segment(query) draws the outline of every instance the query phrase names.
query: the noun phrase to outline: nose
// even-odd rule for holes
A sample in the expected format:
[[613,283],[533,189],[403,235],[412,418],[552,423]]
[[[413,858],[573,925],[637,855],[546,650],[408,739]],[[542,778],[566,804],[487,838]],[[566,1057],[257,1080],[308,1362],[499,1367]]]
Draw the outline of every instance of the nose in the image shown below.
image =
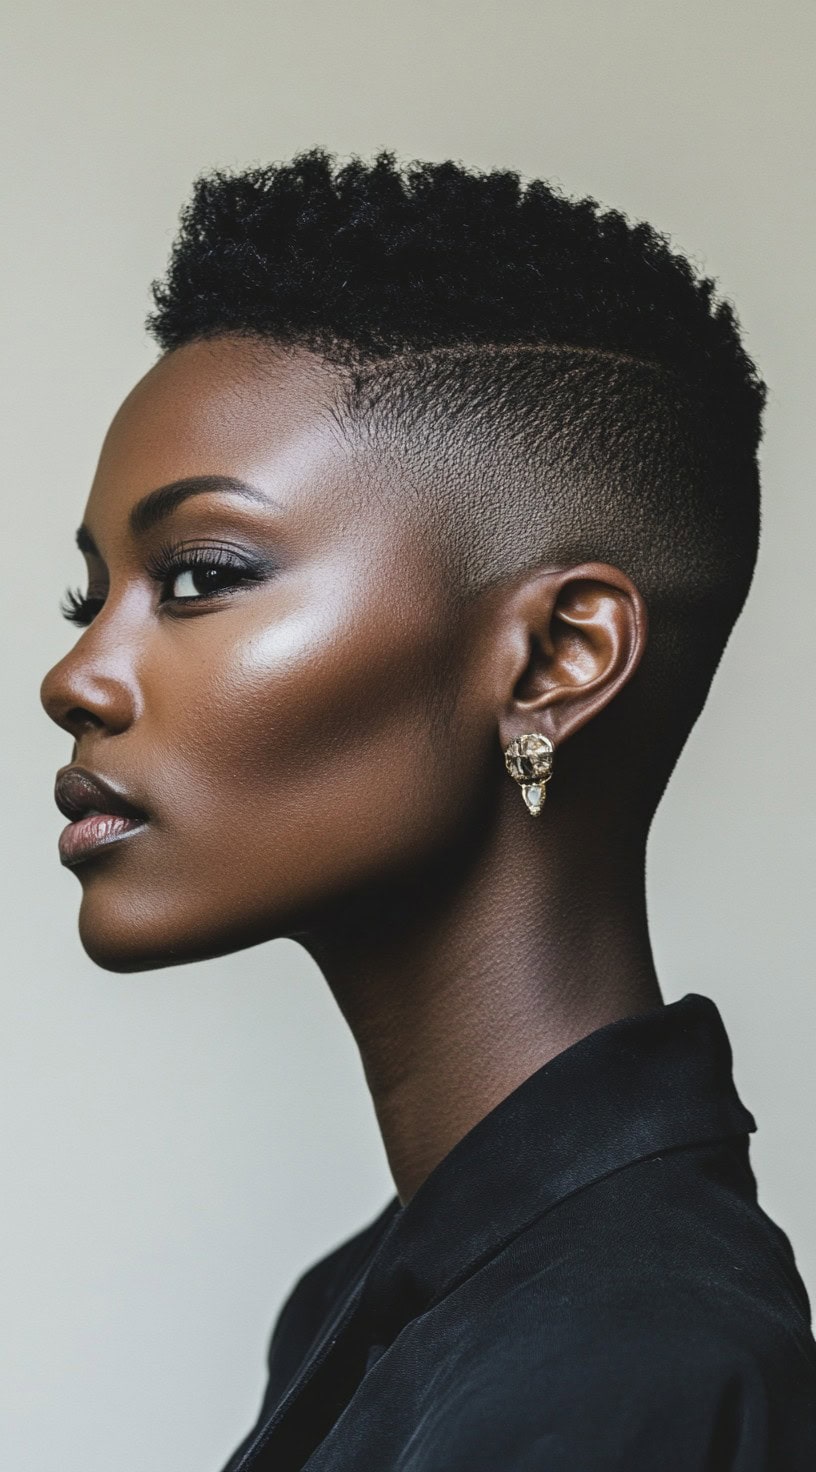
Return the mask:
[[82,647],[85,641],[81,638],[71,651],[49,670],[41,683],[40,697],[44,710],[53,721],[77,740],[86,732],[100,730],[115,734],[127,728],[134,718],[135,702],[132,684],[123,669],[113,667],[110,654],[95,656],[92,647]]

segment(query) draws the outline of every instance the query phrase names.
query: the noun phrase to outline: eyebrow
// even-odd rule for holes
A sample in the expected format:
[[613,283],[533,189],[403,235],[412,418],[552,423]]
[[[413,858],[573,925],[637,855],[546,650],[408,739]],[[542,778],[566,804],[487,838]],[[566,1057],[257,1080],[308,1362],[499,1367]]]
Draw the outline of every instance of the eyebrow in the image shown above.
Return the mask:
[[[274,499],[256,487],[236,477],[222,475],[191,476],[166,484],[147,494],[131,509],[127,520],[132,536],[138,537],[172,514],[184,501],[196,495],[211,493],[228,493],[267,507],[277,505]],[[99,556],[95,542],[84,522],[76,531],[76,544],[80,551]]]

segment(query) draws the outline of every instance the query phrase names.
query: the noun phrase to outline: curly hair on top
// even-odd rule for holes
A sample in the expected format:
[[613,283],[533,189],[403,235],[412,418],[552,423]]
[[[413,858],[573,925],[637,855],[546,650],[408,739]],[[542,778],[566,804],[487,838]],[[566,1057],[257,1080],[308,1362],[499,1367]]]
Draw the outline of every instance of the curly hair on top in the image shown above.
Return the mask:
[[476,171],[454,162],[397,164],[391,151],[339,164],[325,149],[311,149],[286,162],[237,172],[218,170],[199,178],[182,217],[165,278],[153,284],[154,306],[147,325],[164,351],[230,334],[315,351],[330,368],[332,412],[354,454],[367,457],[359,486],[378,485],[422,530],[452,585],[465,599],[530,567],[600,560],[615,564],[633,577],[649,607],[650,641],[638,672],[604,717],[630,704],[638,737],[637,800],[659,793],[698,713],[752,579],[761,524],[757,455],[766,390],[743,346],[733,307],[656,230],[588,198],[573,200],[542,179],[523,183],[515,171]]
[[743,443],[757,448],[765,389],[743,347],[733,308],[717,298],[714,280],[700,275],[648,224],[636,223],[588,198],[573,201],[542,179],[524,183],[510,170],[477,171],[453,162],[397,164],[393,152],[381,151],[369,165],[356,157],[341,165],[325,149],[313,148],[286,162],[236,172],[217,170],[198,179],[183,215],[165,279],[152,283],[155,307],[146,324],[163,350],[218,333],[247,333],[311,347],[328,355],[353,353],[360,360],[455,345],[526,344],[594,348],[660,364],[728,402],[729,416]]

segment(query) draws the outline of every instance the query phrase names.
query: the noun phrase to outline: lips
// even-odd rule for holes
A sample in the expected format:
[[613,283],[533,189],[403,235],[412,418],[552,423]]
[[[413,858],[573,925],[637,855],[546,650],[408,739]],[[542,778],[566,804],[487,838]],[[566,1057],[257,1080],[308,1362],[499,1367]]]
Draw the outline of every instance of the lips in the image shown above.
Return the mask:
[[59,853],[61,862],[67,866],[75,866],[95,855],[119,845],[130,837],[144,831],[148,825],[147,814],[110,783],[81,767],[72,766],[57,773],[54,792],[57,807],[70,821],[59,837]]
[[72,766],[60,771],[57,775],[54,791],[55,802],[60,811],[73,822],[81,820],[91,814],[109,814],[142,821],[148,816],[122,793],[105,780],[81,767]]

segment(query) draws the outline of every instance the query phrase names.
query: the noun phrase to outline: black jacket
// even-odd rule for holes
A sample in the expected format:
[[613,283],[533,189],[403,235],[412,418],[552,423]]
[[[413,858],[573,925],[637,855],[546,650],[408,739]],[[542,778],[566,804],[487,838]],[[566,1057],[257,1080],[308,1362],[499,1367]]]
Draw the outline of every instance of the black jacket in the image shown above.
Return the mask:
[[730,1044],[714,1002],[691,993],[682,1000],[601,1028],[549,1061],[479,1122],[438,1165],[404,1208],[395,1197],[372,1224],[319,1262],[299,1280],[279,1316],[269,1348],[269,1384],[257,1423],[224,1472],[596,1472],[816,1472],[816,1356],[808,1299],[787,1237],[758,1204],[747,1135],[757,1126],[734,1090]]

